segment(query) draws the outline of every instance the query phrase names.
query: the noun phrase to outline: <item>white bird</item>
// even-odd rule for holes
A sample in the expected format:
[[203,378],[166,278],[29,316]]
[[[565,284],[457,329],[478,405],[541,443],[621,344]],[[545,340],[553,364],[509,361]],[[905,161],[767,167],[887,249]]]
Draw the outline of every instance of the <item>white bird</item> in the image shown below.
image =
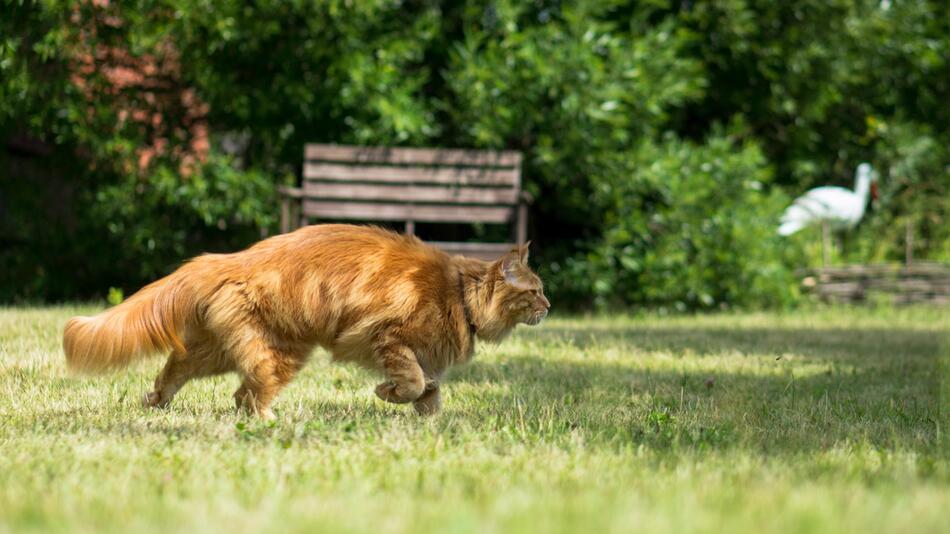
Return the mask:
[[852,229],[863,217],[869,197],[877,198],[876,176],[870,164],[862,163],[857,167],[854,191],[841,187],[828,186],[811,189],[792,203],[785,211],[782,217],[778,233],[784,236],[790,235],[814,223],[821,223],[836,230]]

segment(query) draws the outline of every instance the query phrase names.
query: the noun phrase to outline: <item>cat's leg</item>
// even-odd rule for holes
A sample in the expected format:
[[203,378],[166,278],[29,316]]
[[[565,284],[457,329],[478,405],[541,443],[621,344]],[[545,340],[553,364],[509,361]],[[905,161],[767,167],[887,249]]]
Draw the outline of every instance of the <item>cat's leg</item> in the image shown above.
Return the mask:
[[385,343],[376,347],[375,353],[378,363],[387,375],[387,381],[377,386],[375,392],[380,399],[393,403],[407,403],[419,399],[425,391],[426,382],[424,373],[419,364],[413,351],[404,345],[393,343]]
[[187,353],[173,351],[169,357],[163,369],[154,381],[153,390],[145,393],[141,403],[146,407],[166,408],[179,389],[192,377],[188,369],[187,358]]
[[234,395],[237,407],[266,420],[275,418],[269,406],[281,389],[289,383],[306,362],[300,354],[276,350],[267,346],[263,341],[255,341],[244,348],[244,356],[238,360],[241,373],[244,375],[244,381]]
[[272,402],[281,389],[289,383],[302,366],[300,361],[287,358],[279,360],[268,360],[260,362],[255,368],[246,374],[243,382],[234,395],[235,401],[237,407],[266,420],[274,419],[274,413],[269,409]]
[[161,372],[155,380],[153,391],[146,393],[143,399],[143,404],[147,407],[155,407],[162,408],[167,407],[175,395],[186,382],[193,378],[215,375],[231,371],[233,367],[214,346],[207,342],[190,343],[187,352],[173,351]]
[[424,393],[417,399],[413,402],[413,406],[417,414],[425,416],[428,415],[433,415],[437,413],[441,410],[441,401],[439,381],[434,379],[432,380],[427,380]]

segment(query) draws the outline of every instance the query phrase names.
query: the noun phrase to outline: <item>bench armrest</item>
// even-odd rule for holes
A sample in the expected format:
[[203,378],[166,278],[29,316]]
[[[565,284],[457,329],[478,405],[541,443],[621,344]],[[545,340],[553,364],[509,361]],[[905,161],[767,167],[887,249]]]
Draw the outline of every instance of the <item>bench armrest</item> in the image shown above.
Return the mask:
[[303,198],[303,192],[302,188],[286,186],[278,186],[277,189],[278,193],[281,197],[292,198]]

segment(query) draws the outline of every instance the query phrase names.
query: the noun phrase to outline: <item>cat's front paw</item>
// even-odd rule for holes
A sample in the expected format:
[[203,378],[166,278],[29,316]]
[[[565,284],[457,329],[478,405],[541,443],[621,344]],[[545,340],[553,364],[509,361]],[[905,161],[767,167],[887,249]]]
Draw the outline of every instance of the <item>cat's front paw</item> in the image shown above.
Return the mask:
[[423,383],[398,383],[391,381],[387,381],[377,386],[374,393],[382,400],[390,403],[403,404],[414,401],[422,395],[425,388]]

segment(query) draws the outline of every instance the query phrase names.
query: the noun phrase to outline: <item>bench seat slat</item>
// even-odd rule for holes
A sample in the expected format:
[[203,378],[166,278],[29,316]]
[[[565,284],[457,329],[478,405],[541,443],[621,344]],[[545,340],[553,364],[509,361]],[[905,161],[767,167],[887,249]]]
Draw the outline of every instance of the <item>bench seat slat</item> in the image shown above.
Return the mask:
[[505,186],[516,187],[518,183],[518,172],[514,169],[473,168],[465,167],[397,167],[374,165],[362,165],[356,166],[333,163],[305,163],[304,168],[304,180],[320,179],[325,180],[346,181],[402,183],[433,183],[467,185]]
[[402,221],[411,220],[421,222],[466,223],[471,222],[506,223],[512,220],[514,213],[514,208],[502,206],[420,205],[389,203],[355,202],[344,202],[337,200],[317,200],[306,198],[303,201],[303,216],[308,217],[327,219],[392,221]]
[[517,191],[511,188],[448,187],[424,185],[338,183],[307,181],[304,185],[304,195],[318,200],[363,200],[455,204],[478,204],[515,205],[518,199]]
[[517,246],[513,243],[484,243],[462,242],[443,242],[429,241],[428,243],[438,247],[450,254],[456,254],[491,261],[497,260]]
[[305,160],[313,160],[358,163],[382,163],[398,165],[412,164],[417,165],[449,165],[454,166],[465,165],[474,166],[519,167],[521,163],[521,153],[514,151],[501,151],[479,150],[374,147],[316,144],[307,144],[305,148]]
[[[290,231],[298,224],[335,220],[404,222],[406,233],[413,234],[417,223],[464,223],[512,224],[514,241],[522,242],[526,239],[527,199],[521,188],[522,153],[515,151],[460,149],[373,147],[318,144],[307,144],[304,149],[303,179],[301,188],[285,188],[281,190],[281,231]],[[506,243],[435,243],[451,253],[493,260],[505,254],[513,245]]]

